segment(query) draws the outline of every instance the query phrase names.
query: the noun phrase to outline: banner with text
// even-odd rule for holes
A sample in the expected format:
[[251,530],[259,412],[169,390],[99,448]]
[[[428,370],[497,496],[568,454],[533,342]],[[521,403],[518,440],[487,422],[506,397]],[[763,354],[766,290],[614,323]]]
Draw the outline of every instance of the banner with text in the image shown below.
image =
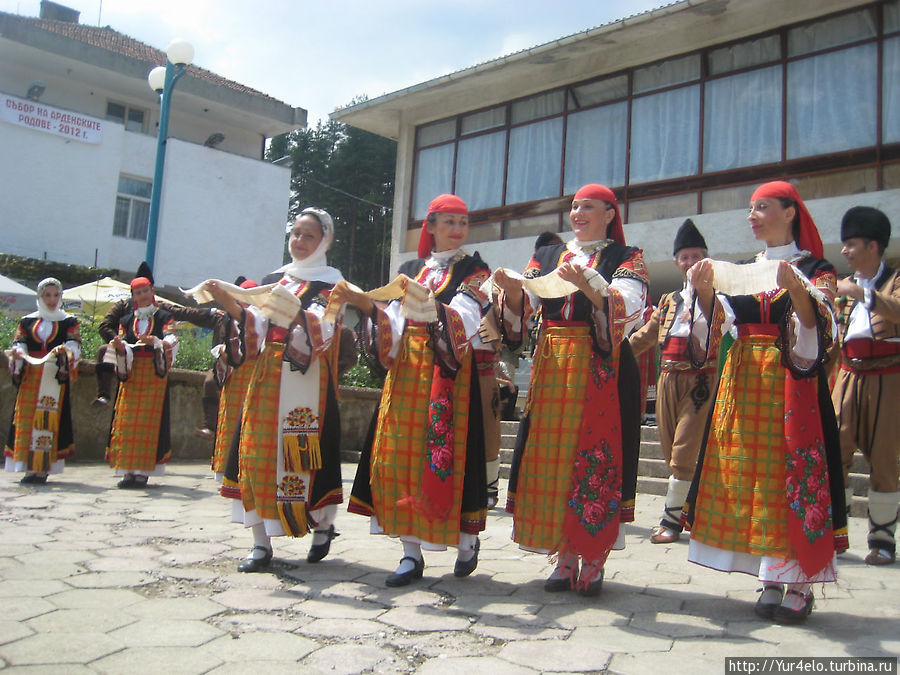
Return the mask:
[[102,139],[102,120],[61,110],[38,102],[0,94],[0,119],[13,124],[87,143],[100,143]]

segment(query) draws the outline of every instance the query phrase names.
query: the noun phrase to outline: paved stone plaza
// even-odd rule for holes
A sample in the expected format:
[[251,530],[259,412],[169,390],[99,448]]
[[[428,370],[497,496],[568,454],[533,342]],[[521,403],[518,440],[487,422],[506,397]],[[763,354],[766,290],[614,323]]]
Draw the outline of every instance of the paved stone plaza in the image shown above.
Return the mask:
[[[385,588],[384,581],[402,555],[398,542],[368,535],[368,519],[340,512],[336,525],[341,534],[322,564],[305,563],[309,540],[274,539],[275,559],[267,574],[237,574],[236,563],[250,548],[250,533],[229,522],[229,504],[217,494],[217,484],[205,465],[179,463],[143,490],[117,490],[111,470],[100,464],[75,464],[43,486],[19,486],[17,474],[0,474],[0,668],[45,673],[348,673],[466,673],[603,672],[659,675],[666,667],[694,673],[723,673],[725,656],[895,656],[900,651],[900,565],[878,568],[865,566],[865,520],[851,518],[851,552],[840,557],[840,584],[816,588],[816,607],[806,626],[783,627],[760,620],[753,613],[757,584],[750,576],[715,573],[686,562],[687,542],[652,546],[645,537],[661,511],[661,496],[638,495],[637,522],[626,527],[627,550],[611,554],[602,595],[594,598],[545,593],[541,586],[550,569],[545,557],[521,552],[509,539],[511,518],[498,508],[490,513],[477,571],[467,580],[452,577],[455,552],[426,553],[425,579],[401,590]],[[344,465],[345,493],[349,493],[355,466]]]

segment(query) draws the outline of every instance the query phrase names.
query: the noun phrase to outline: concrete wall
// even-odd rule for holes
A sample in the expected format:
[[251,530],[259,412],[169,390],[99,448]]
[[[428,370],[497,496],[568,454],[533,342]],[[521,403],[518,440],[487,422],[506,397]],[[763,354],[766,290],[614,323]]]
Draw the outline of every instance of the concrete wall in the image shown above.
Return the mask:
[[[193,435],[202,418],[201,402],[204,373],[184,370],[174,370],[169,377],[173,461],[210,460],[214,442]],[[78,380],[71,386],[73,423],[75,438],[76,455],[74,461],[103,461],[112,415],[112,405],[102,410],[91,406],[96,393],[93,362],[85,360],[80,363]],[[360,451],[372,416],[380,398],[381,391],[354,387],[342,387],[340,404],[342,435],[341,452],[344,459],[350,459]],[[16,390],[11,382],[5,360],[0,366],[0,439],[5,447],[14,408]]]

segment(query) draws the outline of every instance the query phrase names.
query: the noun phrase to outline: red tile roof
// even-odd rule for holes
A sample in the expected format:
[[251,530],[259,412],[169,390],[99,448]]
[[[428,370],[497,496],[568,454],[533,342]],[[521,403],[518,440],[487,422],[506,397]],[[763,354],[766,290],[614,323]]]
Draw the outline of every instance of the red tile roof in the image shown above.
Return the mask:
[[[118,54],[146,62],[149,66],[166,64],[166,53],[108,27],[89,26],[70,22],[21,16],[0,12],[0,14],[34,27],[63,36],[69,39],[91,45]],[[282,102],[264,93],[223,77],[210,71],[190,64],[186,70],[192,76],[232,90],[273,101]]]

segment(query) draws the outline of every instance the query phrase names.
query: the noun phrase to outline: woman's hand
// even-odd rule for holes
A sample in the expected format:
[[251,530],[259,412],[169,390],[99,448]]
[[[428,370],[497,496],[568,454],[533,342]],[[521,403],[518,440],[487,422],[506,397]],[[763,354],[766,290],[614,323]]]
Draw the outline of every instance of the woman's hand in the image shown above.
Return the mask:
[[108,344],[115,350],[117,354],[121,355],[125,355],[125,347],[120,335],[116,335]]
[[574,285],[585,294],[589,294],[591,289],[584,274],[584,267],[576,263],[567,262],[561,265],[558,269],[558,274],[561,279]]
[[345,282],[341,281],[332,288],[329,301],[337,303],[340,305],[349,304],[355,306],[368,316],[374,308],[374,302],[367,296],[363,293],[354,290],[348,286]]
[[227,313],[232,318],[236,321],[241,321],[242,309],[239,303],[219,284],[217,280],[208,280],[205,284],[206,290],[212,295],[214,299]]
[[[502,268],[497,268],[493,274],[493,283],[505,294],[505,304],[510,311],[517,316],[522,314],[523,310],[523,280],[512,277],[505,272]],[[498,305],[500,301],[496,301]]]

